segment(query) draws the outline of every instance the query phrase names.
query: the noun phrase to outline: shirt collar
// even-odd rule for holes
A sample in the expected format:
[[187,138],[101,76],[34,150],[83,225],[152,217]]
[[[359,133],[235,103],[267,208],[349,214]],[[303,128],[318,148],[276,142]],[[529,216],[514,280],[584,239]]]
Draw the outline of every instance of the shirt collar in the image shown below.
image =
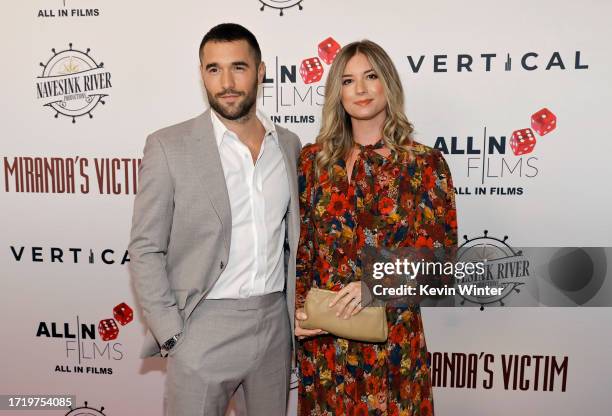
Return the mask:
[[[211,118],[212,124],[217,146],[220,146],[225,136],[229,134],[236,136],[236,134],[229,130],[223,123],[219,118],[215,111],[211,109]],[[278,145],[278,135],[274,124],[266,114],[262,110],[258,109],[256,111],[256,115],[258,119],[262,124],[265,130],[264,140],[266,136],[271,136],[274,142]]]

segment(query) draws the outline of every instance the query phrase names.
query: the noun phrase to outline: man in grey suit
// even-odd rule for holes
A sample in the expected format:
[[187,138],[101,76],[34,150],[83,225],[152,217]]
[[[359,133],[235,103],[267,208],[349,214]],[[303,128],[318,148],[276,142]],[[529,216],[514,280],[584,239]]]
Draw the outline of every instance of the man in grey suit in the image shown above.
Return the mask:
[[234,24],[221,24],[210,30],[200,44],[201,74],[211,108],[196,118],[155,132],[147,138],[139,174],[139,190],[135,202],[129,250],[131,270],[135,291],[149,329],[141,356],[167,356],[166,414],[174,416],[190,415],[223,415],[234,392],[242,385],[248,416],[286,415],[294,320],[295,258],[299,235],[299,208],[296,167],[301,146],[297,135],[273,123],[255,106],[258,87],[263,80],[265,68],[256,38],[244,27]]

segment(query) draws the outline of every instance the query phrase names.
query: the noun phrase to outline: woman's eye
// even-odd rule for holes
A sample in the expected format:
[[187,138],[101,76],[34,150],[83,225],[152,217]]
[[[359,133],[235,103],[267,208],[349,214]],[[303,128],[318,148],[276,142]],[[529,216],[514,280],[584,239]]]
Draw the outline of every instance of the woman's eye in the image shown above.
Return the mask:
[[367,75],[368,79],[378,79],[378,76],[376,74],[372,73]]
[[350,79],[346,79],[342,81],[342,85],[347,85],[351,82],[353,81]]

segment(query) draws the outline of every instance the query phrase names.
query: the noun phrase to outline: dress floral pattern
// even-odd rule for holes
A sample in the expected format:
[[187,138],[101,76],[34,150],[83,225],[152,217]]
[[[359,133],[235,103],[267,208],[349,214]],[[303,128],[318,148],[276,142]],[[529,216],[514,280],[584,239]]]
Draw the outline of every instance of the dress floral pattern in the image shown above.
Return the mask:
[[[296,306],[301,308],[310,287],[338,290],[361,277],[360,253],[364,246],[395,248],[402,247],[451,247],[457,245],[457,226],[454,192],[449,168],[440,152],[415,142],[411,151],[385,156],[378,150],[385,145],[380,140],[376,145],[358,146],[360,150],[348,181],[345,161],[341,160],[334,166],[335,178],[331,179],[326,171],[315,175],[315,159],[320,147],[315,144],[304,147],[300,156],[299,173],[301,232],[298,252]],[[302,416],[337,415],[433,415],[433,402],[428,359],[419,305],[401,308],[387,306],[389,337],[386,343],[364,343],[328,335],[317,336],[300,341],[298,351],[299,389],[298,414]]]

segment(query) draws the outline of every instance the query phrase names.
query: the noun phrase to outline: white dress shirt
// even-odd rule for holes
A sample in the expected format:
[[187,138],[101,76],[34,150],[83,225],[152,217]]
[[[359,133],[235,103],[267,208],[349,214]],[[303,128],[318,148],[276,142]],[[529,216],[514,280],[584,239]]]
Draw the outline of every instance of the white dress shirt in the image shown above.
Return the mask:
[[265,135],[258,156],[254,164],[249,148],[221,122],[215,111],[210,111],[214,132],[220,155],[230,201],[232,224],[230,250],[228,263],[207,297],[209,299],[237,299],[283,291],[285,284],[284,261],[285,217],[290,199],[289,187],[286,169],[277,134],[274,125],[264,113],[258,110],[257,116],[265,129]]

